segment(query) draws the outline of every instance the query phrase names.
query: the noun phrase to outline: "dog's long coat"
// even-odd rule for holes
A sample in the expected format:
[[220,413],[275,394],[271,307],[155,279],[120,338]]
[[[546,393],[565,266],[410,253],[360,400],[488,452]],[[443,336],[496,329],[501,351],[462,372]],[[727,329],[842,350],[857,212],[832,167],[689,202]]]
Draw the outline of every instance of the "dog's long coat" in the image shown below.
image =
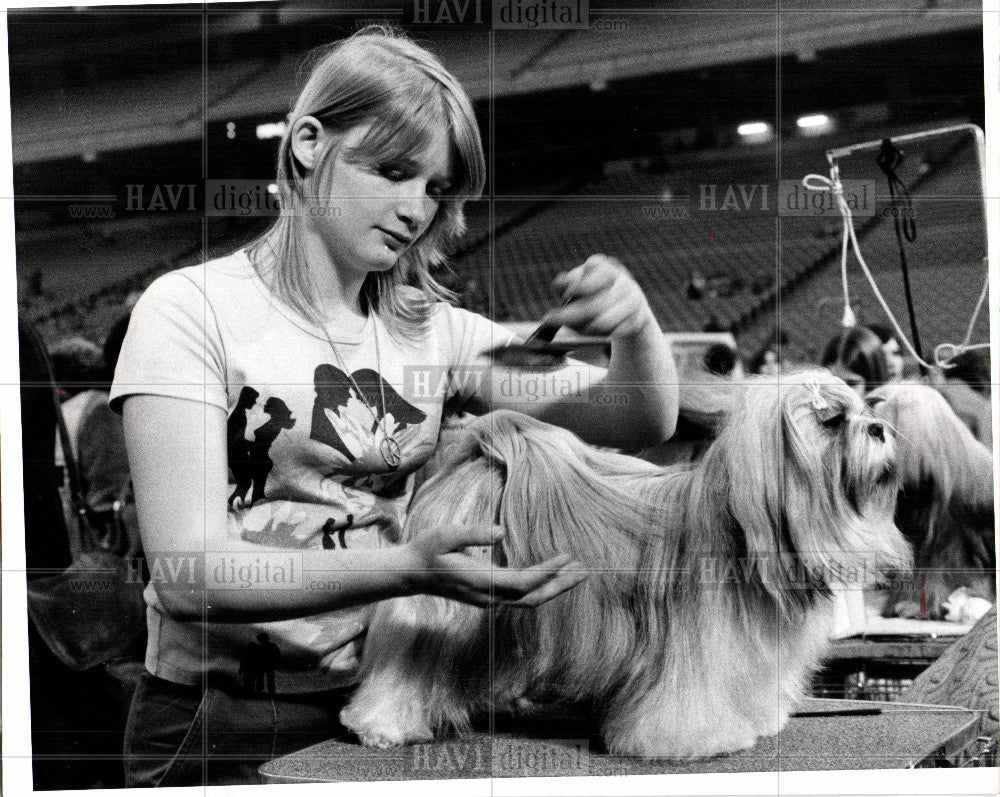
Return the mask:
[[566,432],[512,412],[497,412],[476,421],[448,457],[442,471],[420,489],[406,527],[411,534],[440,523],[500,523],[507,531],[496,564],[523,567],[566,551],[592,571],[585,583],[535,610],[500,607],[492,612],[428,595],[387,601],[378,609],[366,642],[361,685],[341,718],[367,745],[384,746],[428,740],[444,729],[468,730],[472,713],[488,709],[515,710],[522,704],[591,705],[610,751],[649,756],[693,757],[745,748],[780,729],[819,662],[831,620],[830,582],[838,578],[871,580],[882,568],[906,566],[908,548],[891,522],[895,487],[892,439],[848,386],[822,372],[811,372],[789,385],[758,383],[747,392],[746,401],[699,464],[664,470],[629,457],[592,448]]

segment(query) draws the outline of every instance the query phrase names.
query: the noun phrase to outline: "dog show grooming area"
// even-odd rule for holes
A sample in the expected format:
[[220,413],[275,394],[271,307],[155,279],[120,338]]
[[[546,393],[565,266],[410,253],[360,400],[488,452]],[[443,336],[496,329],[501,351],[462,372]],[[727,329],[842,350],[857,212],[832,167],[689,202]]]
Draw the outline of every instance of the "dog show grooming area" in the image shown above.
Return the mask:
[[994,442],[999,368],[992,360],[988,225],[1000,224],[998,0],[745,0],[723,3],[700,0],[295,0],[127,5],[7,9],[14,250],[19,352],[4,383],[21,394],[4,412],[3,793],[9,796],[163,787],[177,794],[311,783],[325,795],[732,794],[995,794],[1000,755]]
[[555,776],[601,776],[863,769],[902,769],[961,764],[968,749],[975,747],[980,712],[958,708],[863,701],[806,699],[779,735],[761,740],[753,749],[731,755],[691,762],[642,759],[596,752],[600,737],[578,735],[575,739],[548,740],[511,732],[484,732],[391,750],[373,750],[348,740],[333,739],[263,765],[259,770],[267,783],[364,782],[380,780],[418,780]]
[[991,765],[997,755],[993,745],[998,722],[996,665],[997,655],[996,611],[991,611],[963,636],[859,635],[836,642],[827,660],[828,672],[842,672],[847,663],[899,673],[901,666],[931,664],[895,701],[806,698],[795,708],[787,725],[777,736],[764,738],[748,751],[696,761],[675,761],[616,756],[601,752],[600,737],[583,722],[555,721],[528,727],[496,717],[493,729],[478,729],[470,735],[388,750],[361,747],[353,737],[335,738],[261,765],[260,774],[267,783],[363,782],[377,780],[414,780],[556,776],[607,776],[665,774],[721,774],[738,772],[868,770]]

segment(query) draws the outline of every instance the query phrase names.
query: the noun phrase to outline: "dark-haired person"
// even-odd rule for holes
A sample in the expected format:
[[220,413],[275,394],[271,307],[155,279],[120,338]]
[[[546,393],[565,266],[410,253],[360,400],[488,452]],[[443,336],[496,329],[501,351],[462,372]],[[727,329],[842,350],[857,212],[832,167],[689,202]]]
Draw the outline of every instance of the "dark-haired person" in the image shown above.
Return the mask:
[[828,368],[864,394],[885,384],[899,379],[902,374],[902,370],[896,368],[880,337],[868,327],[861,325],[856,325],[842,330],[827,342],[821,358],[821,365]]

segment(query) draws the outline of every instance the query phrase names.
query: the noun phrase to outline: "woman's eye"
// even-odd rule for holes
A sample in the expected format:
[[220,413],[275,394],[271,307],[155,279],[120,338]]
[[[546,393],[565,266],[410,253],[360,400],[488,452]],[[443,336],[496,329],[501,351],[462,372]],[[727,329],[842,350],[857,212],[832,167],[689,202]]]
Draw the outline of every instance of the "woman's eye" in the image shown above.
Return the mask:
[[400,182],[408,179],[408,176],[404,170],[397,166],[390,164],[384,164],[379,166],[378,172],[385,178],[395,182]]

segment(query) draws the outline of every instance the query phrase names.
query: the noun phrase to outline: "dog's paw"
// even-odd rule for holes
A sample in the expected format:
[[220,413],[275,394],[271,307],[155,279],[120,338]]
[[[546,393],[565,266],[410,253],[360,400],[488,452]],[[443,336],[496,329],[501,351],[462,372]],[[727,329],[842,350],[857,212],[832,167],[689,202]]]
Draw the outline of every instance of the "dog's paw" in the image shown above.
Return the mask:
[[365,747],[384,749],[393,749],[404,745],[432,741],[434,737],[430,728],[415,722],[406,724],[394,722],[385,717],[361,717],[350,706],[341,711],[340,720],[343,725],[354,733]]
[[733,753],[751,748],[756,744],[758,737],[756,730],[741,722],[728,727],[697,725],[684,729],[676,728],[655,732],[631,733],[617,737],[605,737],[606,745],[611,753],[658,759],[693,760],[709,758],[717,755]]
[[366,747],[380,749],[393,749],[410,744],[424,743],[433,741],[433,734],[428,731],[424,734],[408,735],[398,733],[394,730],[379,729],[356,732],[362,745]]
[[758,734],[752,730],[735,730],[731,732],[724,732],[691,742],[689,747],[685,746],[683,757],[689,759],[701,759],[731,754],[752,748],[757,744]]
[[776,736],[784,727],[787,723],[789,716],[789,711],[782,709],[775,712],[770,716],[762,720],[758,725],[756,729],[759,737],[769,737]]

